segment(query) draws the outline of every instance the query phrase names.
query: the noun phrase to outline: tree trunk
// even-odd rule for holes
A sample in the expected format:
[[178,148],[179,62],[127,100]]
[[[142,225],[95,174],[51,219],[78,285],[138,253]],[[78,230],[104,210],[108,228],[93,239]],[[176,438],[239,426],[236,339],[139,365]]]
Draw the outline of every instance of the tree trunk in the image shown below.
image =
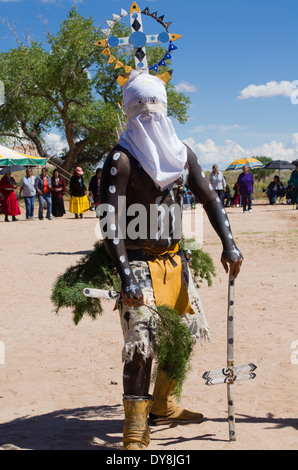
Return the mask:
[[85,139],[75,144],[72,148],[67,154],[63,168],[65,172],[69,173],[70,175],[71,171],[75,165],[75,163],[79,155],[84,149],[88,144],[88,139]]
[[48,160],[50,157],[50,155],[46,153],[43,147],[41,140],[37,134],[35,132],[31,131],[27,128],[27,124],[25,121],[21,121],[21,127],[24,133],[32,142],[35,146],[41,158],[45,158]]

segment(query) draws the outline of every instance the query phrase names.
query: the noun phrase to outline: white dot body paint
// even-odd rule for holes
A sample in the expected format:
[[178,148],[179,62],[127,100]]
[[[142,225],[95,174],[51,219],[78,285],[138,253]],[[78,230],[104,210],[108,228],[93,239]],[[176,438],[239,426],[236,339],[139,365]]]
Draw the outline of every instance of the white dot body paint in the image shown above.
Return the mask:
[[125,263],[126,259],[124,255],[121,255],[123,256],[119,256],[121,257],[119,258],[121,263]]
[[110,225],[110,229],[114,231],[116,230],[116,226],[114,223]]
[[127,291],[132,291],[130,292],[136,293],[138,287],[136,287],[138,286],[134,284],[132,280],[131,279],[130,285],[127,289]]
[[130,273],[130,269],[126,268],[124,271],[126,275],[129,275]]
[[114,176],[117,174],[117,169],[114,167],[112,167],[110,171],[110,173],[113,177]]
[[224,214],[226,214],[226,212],[224,208],[222,210],[223,215]]
[[228,220],[226,220],[225,223],[225,224],[228,228],[230,225]]
[[115,207],[111,205],[109,205],[108,210],[110,213],[116,212],[115,211]]
[[114,154],[113,159],[115,161],[117,161],[120,157],[120,153],[118,152]]
[[204,179],[206,177],[204,172],[202,170],[201,175]]
[[217,202],[221,202],[220,198],[217,196],[216,199]]
[[230,235],[228,235],[230,239],[233,239],[233,237],[231,233],[228,234]]
[[117,245],[121,242],[120,241],[119,238],[115,238],[113,241],[114,244]]
[[110,193],[114,194],[116,191],[116,187],[114,186],[110,186],[109,189]]
[[213,188],[211,184],[210,185],[209,183],[209,188],[212,192]]

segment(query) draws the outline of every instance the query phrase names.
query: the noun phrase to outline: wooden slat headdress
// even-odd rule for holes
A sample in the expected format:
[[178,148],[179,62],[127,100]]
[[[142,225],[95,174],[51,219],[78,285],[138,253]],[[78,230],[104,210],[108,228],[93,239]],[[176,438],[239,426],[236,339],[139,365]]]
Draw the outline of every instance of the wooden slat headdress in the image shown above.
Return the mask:
[[[136,2],[132,2],[129,12],[121,9],[121,15],[112,14],[113,19],[106,21],[108,28],[101,30],[105,37],[94,44],[104,49],[100,52],[108,57],[108,63],[114,65],[115,69],[123,69],[126,75],[119,75],[117,81],[122,86],[128,81],[127,75],[134,69],[130,66],[125,64],[114,57],[112,53],[113,48],[129,46],[134,48],[135,70],[141,73],[150,73],[150,69],[158,74],[160,67],[168,67],[167,61],[172,60],[172,52],[178,48],[172,43],[183,36],[182,35],[169,33],[168,29],[172,22],[164,22],[164,15],[158,16],[157,12],[150,13],[149,8],[145,8],[142,12]],[[147,61],[146,46],[155,43],[165,44],[169,43],[168,49],[163,58],[159,62],[149,66]],[[120,22],[122,18],[130,16],[131,35],[127,37],[117,37],[111,34],[111,32],[116,23]],[[158,34],[145,35],[143,28],[142,15],[148,16],[156,20],[165,30]],[[157,76],[166,83],[170,80],[173,71],[169,70]]]

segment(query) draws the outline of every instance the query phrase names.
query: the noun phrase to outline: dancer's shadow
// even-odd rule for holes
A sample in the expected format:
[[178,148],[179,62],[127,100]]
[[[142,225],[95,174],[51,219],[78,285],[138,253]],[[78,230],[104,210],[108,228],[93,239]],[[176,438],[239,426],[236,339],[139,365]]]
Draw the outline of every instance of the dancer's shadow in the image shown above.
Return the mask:
[[122,410],[121,404],[113,406],[103,406],[61,410],[38,416],[18,418],[12,421],[0,425],[0,447],[8,448],[8,444],[20,449],[41,450],[120,450],[122,446],[121,442],[123,425]]
[[[272,413],[268,412],[266,417],[256,417],[248,415],[242,414],[236,414],[235,418],[237,423],[254,424],[266,424],[271,425],[267,429],[281,429],[291,427],[296,430],[298,430],[298,418],[281,418],[275,417]],[[210,419],[210,421],[219,422],[227,421],[223,418],[216,418],[214,419]]]
[[[268,413],[266,417],[257,417],[241,414],[236,414],[236,423],[253,424],[264,424],[268,423],[269,426],[265,429],[270,429],[279,430],[287,427],[291,427],[296,430],[298,430],[298,418],[276,418],[272,413]],[[225,442],[229,442],[229,439],[221,439],[216,436],[216,427],[215,432],[211,434],[205,434],[189,437],[181,436],[158,439],[160,442],[160,446],[166,447],[183,443],[187,441],[191,441],[195,442],[200,441]],[[204,420],[216,423],[228,423],[227,418],[206,418]],[[154,440],[154,434],[162,429],[154,426],[151,429],[152,440]],[[179,424],[172,424],[167,427],[175,428]],[[184,426],[180,422],[179,426]]]
[[[12,446],[20,449],[43,450],[96,450],[115,451],[122,450],[123,411],[121,405],[115,405],[61,410],[39,416],[23,417],[0,425],[0,448],[8,448]],[[269,412],[266,417],[255,417],[247,415],[236,415],[236,423],[253,424],[261,424],[268,423],[268,429],[280,429],[288,427],[298,430],[298,418],[276,418]],[[189,441],[219,441],[224,442],[229,440],[216,438],[216,428],[213,434],[204,434],[187,437],[179,435],[174,437],[158,438],[159,431],[166,430],[158,426],[151,426],[151,441],[160,441],[158,446],[165,449],[172,445],[179,444]],[[206,420],[216,423],[228,421],[224,418],[206,418]]]

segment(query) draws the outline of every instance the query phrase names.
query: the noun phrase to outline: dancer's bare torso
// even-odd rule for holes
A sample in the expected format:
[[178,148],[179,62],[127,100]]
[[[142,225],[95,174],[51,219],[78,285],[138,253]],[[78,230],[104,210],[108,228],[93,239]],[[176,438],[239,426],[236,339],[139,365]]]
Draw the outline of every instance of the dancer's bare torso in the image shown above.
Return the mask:
[[172,250],[179,241],[182,234],[181,226],[183,201],[183,184],[187,184],[198,202],[202,203],[211,223],[218,234],[223,244],[223,258],[236,270],[238,274],[242,260],[242,255],[237,249],[232,235],[226,212],[201,168],[195,154],[187,147],[188,156],[184,174],[173,184],[162,190],[158,187],[129,152],[120,146],[116,146],[111,152],[105,163],[101,179],[100,191],[101,223],[105,238],[105,244],[111,258],[117,269],[122,281],[122,288],[128,297],[142,297],[142,292],[130,293],[129,288],[133,281],[133,276],[130,269],[127,253],[128,249],[139,249],[153,252],[157,254]]

